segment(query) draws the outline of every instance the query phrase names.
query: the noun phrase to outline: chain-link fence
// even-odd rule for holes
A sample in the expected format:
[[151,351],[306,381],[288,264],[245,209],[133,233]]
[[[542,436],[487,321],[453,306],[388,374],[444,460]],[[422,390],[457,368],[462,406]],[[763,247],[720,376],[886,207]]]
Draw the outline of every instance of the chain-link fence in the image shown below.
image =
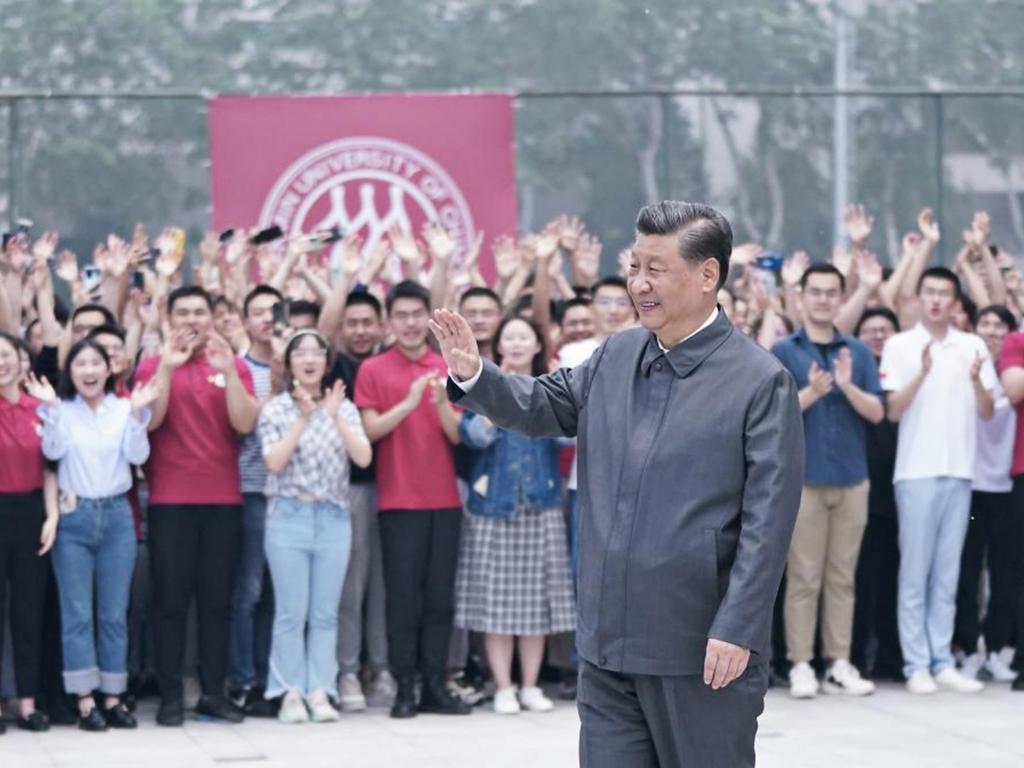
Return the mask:
[[[973,210],[987,209],[993,217],[993,239],[1012,254],[1024,254],[1024,217],[1021,196],[1024,180],[1024,144],[1018,127],[1024,114],[1024,92],[765,92],[668,91],[641,93],[521,93],[516,98],[517,164],[521,226],[529,230],[564,212],[580,216],[605,242],[605,267],[612,270],[616,251],[630,241],[633,217],[640,204],[663,198],[707,200],[725,210],[734,224],[737,241],[755,240],[784,253],[801,247],[825,259],[837,237],[837,211],[842,201],[863,202],[877,218],[871,246],[885,262],[895,258],[902,233],[912,227],[919,207],[933,206],[943,231],[942,257],[950,259]],[[128,234],[136,221],[143,221],[151,231],[171,223],[185,227],[193,244],[210,220],[206,99],[199,94],[129,95],[27,93],[0,97],[0,219],[30,218],[38,229],[57,229],[68,247],[84,255],[110,230]]]

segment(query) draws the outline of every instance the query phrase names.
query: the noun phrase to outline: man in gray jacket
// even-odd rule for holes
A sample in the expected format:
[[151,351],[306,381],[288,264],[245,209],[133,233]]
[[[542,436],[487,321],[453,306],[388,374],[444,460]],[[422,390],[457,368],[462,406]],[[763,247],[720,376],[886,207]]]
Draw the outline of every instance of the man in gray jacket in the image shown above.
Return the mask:
[[800,499],[803,471],[803,432],[795,382],[776,359],[733,328],[715,300],[727,273],[732,244],[731,226],[719,212],[707,205],[666,202],[640,210],[627,283],[643,327],[612,335],[583,365],[538,378],[506,375],[479,355],[468,323],[455,313],[437,311],[431,324],[450,369],[449,394],[467,408],[485,414],[499,426],[534,436],[579,435],[579,555],[577,640],[581,661],[578,701],[581,720],[580,757],[583,766],[687,766],[735,768],[754,765],[754,737],[768,682],[770,620]]

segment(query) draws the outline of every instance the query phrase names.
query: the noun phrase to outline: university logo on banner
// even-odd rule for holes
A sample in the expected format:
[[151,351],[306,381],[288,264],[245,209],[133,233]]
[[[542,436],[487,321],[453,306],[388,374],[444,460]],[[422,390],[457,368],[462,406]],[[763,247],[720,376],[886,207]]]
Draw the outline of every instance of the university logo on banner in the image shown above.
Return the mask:
[[[516,224],[512,107],[508,96],[424,95],[383,95],[334,98],[218,97],[210,103],[210,133],[214,227],[279,225],[287,234],[334,228],[361,233],[368,253],[393,225],[418,234],[424,222],[438,222],[452,233],[460,253],[467,251],[479,231],[483,231],[488,242],[498,235],[514,233]],[[333,263],[341,256],[339,243],[331,254]],[[491,271],[489,260],[481,260],[486,274]]]

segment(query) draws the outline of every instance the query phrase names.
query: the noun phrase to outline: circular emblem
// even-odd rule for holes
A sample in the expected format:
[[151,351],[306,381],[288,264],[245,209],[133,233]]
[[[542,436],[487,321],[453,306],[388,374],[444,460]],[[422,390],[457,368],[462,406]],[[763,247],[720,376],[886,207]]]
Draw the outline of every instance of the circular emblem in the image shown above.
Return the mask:
[[[360,136],[342,139],[319,146],[303,155],[283,172],[265,200],[258,220],[261,228],[277,224],[287,233],[309,232],[339,227],[347,233],[358,232],[364,237],[364,252],[370,252],[386,232],[396,225],[417,235],[424,222],[438,222],[448,230],[457,244],[457,253],[465,253],[474,239],[475,229],[469,208],[458,186],[438,163],[422,152],[404,143],[372,136]],[[334,245],[329,259],[333,269],[341,262],[340,242]]]

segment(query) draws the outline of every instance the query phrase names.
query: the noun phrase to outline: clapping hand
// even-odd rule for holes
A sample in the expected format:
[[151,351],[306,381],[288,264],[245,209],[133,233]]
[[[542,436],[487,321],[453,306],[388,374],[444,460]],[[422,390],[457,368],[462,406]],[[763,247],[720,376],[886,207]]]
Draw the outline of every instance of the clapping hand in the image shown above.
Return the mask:
[[808,374],[809,384],[817,396],[820,397],[827,395],[832,389],[835,382],[833,375],[829,372],[820,368],[816,362],[812,362]]
[[333,419],[337,418],[339,413],[340,408],[346,396],[346,388],[344,382],[339,378],[327,392],[324,398],[323,405],[328,415]]
[[848,347],[844,347],[839,353],[834,365],[833,372],[833,379],[836,386],[843,390],[852,383],[852,356]]

